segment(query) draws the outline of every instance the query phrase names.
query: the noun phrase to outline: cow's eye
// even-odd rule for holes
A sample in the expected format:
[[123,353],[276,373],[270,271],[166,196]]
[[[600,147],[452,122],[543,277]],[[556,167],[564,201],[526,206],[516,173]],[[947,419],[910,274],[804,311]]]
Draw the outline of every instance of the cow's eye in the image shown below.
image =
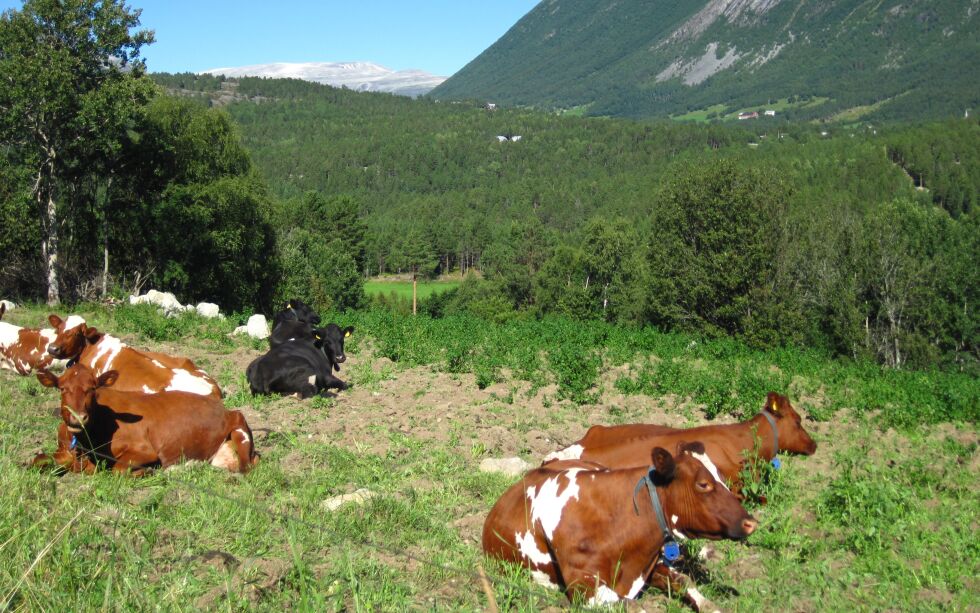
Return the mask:
[[707,493],[714,489],[713,482],[706,480],[696,482],[696,486],[699,491]]

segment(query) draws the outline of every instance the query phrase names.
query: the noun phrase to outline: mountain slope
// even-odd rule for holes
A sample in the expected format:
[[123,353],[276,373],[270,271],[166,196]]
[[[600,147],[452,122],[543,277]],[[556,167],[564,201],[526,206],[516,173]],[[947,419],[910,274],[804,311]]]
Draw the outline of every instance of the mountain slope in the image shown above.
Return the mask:
[[395,71],[380,65],[368,62],[309,62],[307,63],[274,63],[209,69],[199,74],[224,75],[230,77],[241,77],[246,76],[276,78],[293,78],[360,91],[379,91],[414,97],[424,94],[445,80],[445,77],[435,76],[420,70]]
[[544,0],[491,47],[429,94],[440,99],[473,98],[501,103],[556,108],[584,107],[587,114],[641,117],[675,115],[719,105],[715,110],[722,114],[775,103],[781,114],[804,118],[917,118],[959,114],[980,104],[980,88],[975,77],[980,71],[980,0],[676,0]]

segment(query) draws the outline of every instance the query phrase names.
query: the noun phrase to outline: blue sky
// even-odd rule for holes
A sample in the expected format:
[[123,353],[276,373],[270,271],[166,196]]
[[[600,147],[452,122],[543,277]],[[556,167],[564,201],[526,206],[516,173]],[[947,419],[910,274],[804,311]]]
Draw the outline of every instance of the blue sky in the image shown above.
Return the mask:
[[[371,61],[396,70],[415,68],[446,77],[457,71],[495,41],[537,4],[537,0],[283,0],[277,1],[239,0],[129,0],[129,6],[143,9],[142,26],[155,31],[157,42],[144,49],[149,70],[166,72],[199,71],[211,68],[273,62],[340,61]],[[20,8],[20,1],[0,0],[0,9]]]

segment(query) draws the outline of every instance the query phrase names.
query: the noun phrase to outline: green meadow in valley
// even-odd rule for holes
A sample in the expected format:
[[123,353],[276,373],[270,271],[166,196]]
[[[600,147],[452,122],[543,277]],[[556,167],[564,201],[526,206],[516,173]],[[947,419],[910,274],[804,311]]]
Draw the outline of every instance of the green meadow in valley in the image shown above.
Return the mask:
[[[484,458],[517,455],[535,465],[547,452],[578,439],[591,424],[653,421],[681,426],[754,415],[769,388],[787,392],[820,447],[813,457],[786,457],[753,494],[768,496],[768,504],[751,509],[762,525],[745,544],[722,542],[696,572],[703,592],[723,608],[735,610],[968,610],[975,604],[980,563],[975,527],[978,504],[977,379],[963,375],[897,372],[870,364],[842,364],[802,350],[753,351],[738,343],[558,319],[520,320],[495,326],[467,316],[435,319],[369,311],[325,318],[356,327],[341,374],[353,387],[333,397],[305,401],[250,397],[243,374],[245,365],[264,350],[265,342],[229,336],[237,320],[206,320],[192,314],[167,319],[148,306],[80,306],[75,312],[135,346],[187,355],[216,376],[226,392],[226,405],[246,412],[262,461],[246,476],[233,476],[203,464],[186,465],[135,479],[108,474],[60,476],[23,467],[35,452],[55,447],[57,395],[31,378],[0,370],[0,597],[6,610],[199,609],[241,610],[483,610],[488,604],[478,578],[480,530],[487,511],[513,480],[477,470]],[[567,604],[558,593],[540,588],[520,569],[482,561],[498,604],[505,610],[530,611]],[[684,610],[684,605],[653,590],[638,601],[644,609]],[[20,325],[41,323],[49,310],[30,306],[7,314],[5,319]],[[329,510],[332,498],[360,491],[365,500]]]

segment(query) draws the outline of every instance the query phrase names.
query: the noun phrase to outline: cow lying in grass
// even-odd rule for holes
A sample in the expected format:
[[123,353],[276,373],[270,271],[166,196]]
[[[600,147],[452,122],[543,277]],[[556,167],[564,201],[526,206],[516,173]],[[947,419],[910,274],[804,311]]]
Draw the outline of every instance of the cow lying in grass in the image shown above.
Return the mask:
[[88,367],[76,363],[60,377],[43,370],[36,375],[43,386],[60,389],[61,393],[58,447],[53,455],[39,454],[32,463],[35,467],[55,465],[73,472],[94,472],[99,465],[106,465],[114,471],[142,475],[146,469],[169,466],[189,460],[200,460],[233,472],[246,472],[259,461],[253,445],[252,433],[242,413],[225,409],[220,399],[184,392],[142,393],[113,389],[120,373],[112,369],[98,376]]
[[581,440],[545,457],[544,463],[560,460],[577,459],[596,462],[609,467],[621,468],[644,465],[648,462],[648,451],[653,446],[670,447],[684,440],[696,440],[704,443],[708,456],[717,468],[720,478],[728,482],[736,492],[741,490],[741,472],[747,460],[757,453],[761,460],[770,461],[781,451],[810,455],[816,451],[816,444],[802,426],[802,419],[785,396],[770,391],[761,413],[742,423],[723,425],[712,425],[686,429],[676,429],[657,425],[635,424],[616,426],[592,426]]
[[[264,355],[256,359],[248,366],[246,374],[253,394],[269,394],[298,395],[301,399],[324,393],[329,389],[346,390],[347,384],[334,376],[332,371],[340,369],[340,364],[345,362],[344,342],[354,331],[354,327],[342,328],[332,323],[322,328],[313,329],[308,336],[300,330],[297,334],[274,346]],[[282,327],[297,322],[285,322]]]
[[669,546],[675,538],[746,539],[758,525],[729,490],[717,480],[700,442],[676,445],[676,456],[659,447],[647,450],[647,466],[613,470],[594,463],[575,460],[558,461],[531,471],[504,493],[487,516],[481,541],[486,555],[528,567],[539,583],[559,587],[571,599],[578,594],[592,605],[636,598],[649,584],[684,594],[699,609],[707,603],[686,577],[672,569],[667,562],[674,556]]
[[138,391],[146,393],[154,393],[166,391],[180,391],[220,399],[222,394],[218,383],[189,359],[155,352],[137,350],[128,346],[119,339],[88,326],[83,318],[73,315],[64,320],[53,314],[48,318],[56,333],[56,337],[48,346],[48,353],[56,358],[73,360],[93,370],[97,376],[112,370],[119,371],[115,387],[118,391]]
[[[24,328],[0,321],[0,368],[12,370],[23,376],[29,376],[33,371],[53,367],[63,369],[68,360],[58,360],[47,352],[47,348],[57,335],[53,329]],[[0,319],[6,313],[6,305],[0,302]]]

